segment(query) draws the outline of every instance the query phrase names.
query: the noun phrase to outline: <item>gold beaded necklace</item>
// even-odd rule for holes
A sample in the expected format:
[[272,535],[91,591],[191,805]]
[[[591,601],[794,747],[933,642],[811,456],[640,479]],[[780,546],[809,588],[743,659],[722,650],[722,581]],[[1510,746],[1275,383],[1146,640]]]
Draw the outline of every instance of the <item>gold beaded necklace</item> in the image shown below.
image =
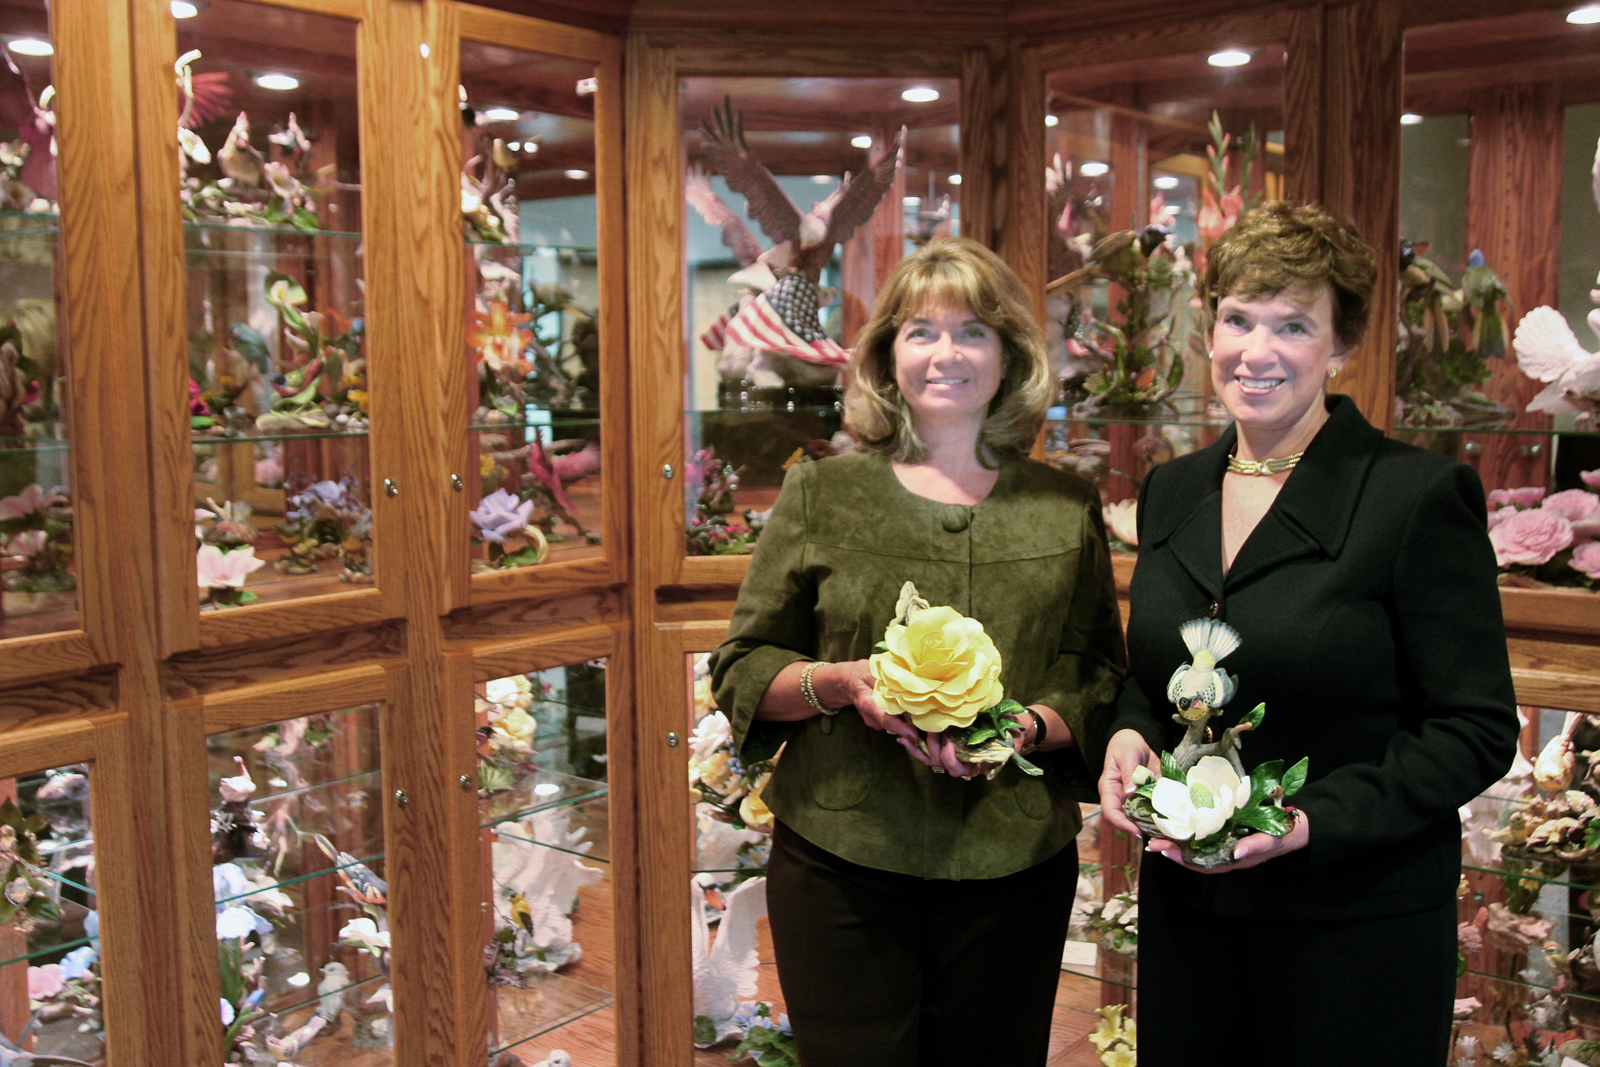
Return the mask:
[[1250,476],[1267,476],[1292,470],[1304,456],[1304,450],[1285,457],[1271,458],[1261,461],[1243,460],[1232,454],[1228,456],[1227,470],[1232,473]]

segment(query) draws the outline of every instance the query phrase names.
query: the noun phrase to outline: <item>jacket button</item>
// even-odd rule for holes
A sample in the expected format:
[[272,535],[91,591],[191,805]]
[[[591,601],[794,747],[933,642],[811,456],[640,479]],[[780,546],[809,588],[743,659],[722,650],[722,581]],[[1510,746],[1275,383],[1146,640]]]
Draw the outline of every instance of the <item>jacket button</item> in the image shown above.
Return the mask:
[[942,518],[942,525],[945,531],[953,534],[965,531],[970,526],[970,509],[961,505],[948,505]]
[[1208,608],[1209,616],[1214,619],[1219,616],[1221,608],[1220,603],[1214,600],[1210,603]]

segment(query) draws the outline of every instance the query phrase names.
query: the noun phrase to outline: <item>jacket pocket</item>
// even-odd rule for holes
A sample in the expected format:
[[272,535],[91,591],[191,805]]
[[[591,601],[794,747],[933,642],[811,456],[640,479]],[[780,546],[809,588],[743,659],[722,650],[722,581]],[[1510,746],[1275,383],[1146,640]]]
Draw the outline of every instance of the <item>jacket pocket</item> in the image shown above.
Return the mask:
[[821,719],[809,721],[802,737],[802,770],[811,801],[820,808],[831,810],[849,809],[862,803],[872,791],[878,761],[883,756],[875,750],[882,739],[851,711],[847,710],[830,720],[832,728],[824,734]]
[[[1036,820],[1043,820],[1051,814],[1054,806],[1054,801],[1048,788],[1041,777],[1021,775],[1022,780],[1013,787],[1013,794],[1018,808],[1027,816]],[[1021,773],[1009,769],[1001,773]]]

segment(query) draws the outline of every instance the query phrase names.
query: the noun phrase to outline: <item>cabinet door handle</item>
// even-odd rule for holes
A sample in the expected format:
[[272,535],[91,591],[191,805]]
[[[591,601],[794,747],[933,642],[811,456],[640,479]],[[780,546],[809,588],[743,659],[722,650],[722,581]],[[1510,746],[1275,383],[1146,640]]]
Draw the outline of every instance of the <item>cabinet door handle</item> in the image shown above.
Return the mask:
[[461,476],[455,472],[450,475],[450,482],[453,490],[458,493],[464,491],[464,482]]
[[394,792],[394,799],[397,805],[402,808],[406,807],[410,800],[409,793],[404,789],[396,789]]
[[669,747],[676,747],[679,745],[680,741],[679,735],[675,732],[669,732],[666,737],[667,743]]
[[383,484],[386,495],[392,498],[398,495],[399,489],[397,484],[393,479],[385,478]]
[[674,468],[669,464],[664,464],[661,469],[662,477],[666,480],[672,480],[675,474]]

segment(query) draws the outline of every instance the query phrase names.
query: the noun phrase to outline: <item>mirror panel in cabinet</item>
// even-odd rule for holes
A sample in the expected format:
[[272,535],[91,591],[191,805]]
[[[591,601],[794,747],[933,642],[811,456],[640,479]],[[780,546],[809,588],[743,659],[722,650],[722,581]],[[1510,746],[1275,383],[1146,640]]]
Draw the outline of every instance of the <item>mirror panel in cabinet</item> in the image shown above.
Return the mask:
[[0,28],[6,43],[6,91],[12,103],[0,120],[0,343],[0,638],[77,629],[80,625],[73,537],[73,514],[66,386],[70,351],[57,323],[64,324],[54,150],[53,53],[47,4],[26,2],[7,7]]
[[531,1063],[564,1048],[576,1064],[616,1065],[615,964],[607,751],[606,662],[597,660],[490,680],[476,687],[478,783],[483,869],[485,959],[489,985],[487,1029],[490,1064]]
[[78,764],[0,780],[0,863],[5,885],[0,904],[0,1029],[6,1041],[39,1057],[58,1056],[103,1065],[106,1055],[93,832],[90,823],[90,766]]
[[177,22],[188,354],[198,583],[201,611],[329,593],[374,581],[362,249],[361,161],[356,83],[356,24],[348,20],[238,0],[213,0]]
[[590,62],[465,39],[461,44],[464,264],[467,305],[464,356],[468,369],[471,454],[468,507],[474,573],[602,557],[599,265],[595,135],[596,67]]
[[1053,368],[1062,381],[1061,397],[1046,419],[1046,461],[1084,476],[1099,487],[1117,548],[1134,548],[1133,504],[1144,475],[1157,463],[1210,444],[1230,418],[1211,398],[1205,327],[1193,299],[1207,249],[1246,207],[1284,195],[1284,45],[1269,44],[1245,49],[1143,57],[1136,61],[1081,65],[1047,72],[1045,197],[1049,224],[1046,338]]
[[[1395,435],[1475,466],[1489,494],[1492,533],[1506,585],[1592,586],[1600,571],[1593,518],[1600,507],[1600,439],[1592,416],[1600,397],[1600,382],[1586,382],[1579,366],[1600,339],[1600,310],[1591,294],[1600,283],[1600,208],[1592,174],[1600,126],[1600,59],[1593,26],[1568,24],[1561,11],[1541,11],[1414,28],[1405,37],[1402,198],[1401,348],[1397,358]],[[1526,536],[1534,526],[1546,532],[1536,543]]]
[[904,255],[937,235],[960,233],[959,86],[954,79],[694,77],[680,82],[680,125],[687,156],[685,434],[686,555],[738,555],[750,552],[789,465],[850,448],[842,429],[841,371],[883,278]]
[[1474,997],[1458,1015],[1458,1036],[1475,1038],[1489,1051],[1505,1040],[1508,1027],[1518,1034],[1530,1031],[1541,1045],[1571,1037],[1600,1039],[1600,969],[1596,963],[1594,939],[1600,928],[1600,822],[1596,821],[1600,796],[1600,718],[1539,707],[1522,707],[1523,728],[1519,753],[1504,779],[1463,808],[1463,881],[1458,903],[1461,924],[1458,1005]]
[[383,807],[378,704],[369,704],[209,736],[213,881],[222,997],[221,1020],[227,1063],[251,1063],[274,1055],[310,1067],[317,1064],[383,1065],[393,1063],[388,892],[384,878]]

